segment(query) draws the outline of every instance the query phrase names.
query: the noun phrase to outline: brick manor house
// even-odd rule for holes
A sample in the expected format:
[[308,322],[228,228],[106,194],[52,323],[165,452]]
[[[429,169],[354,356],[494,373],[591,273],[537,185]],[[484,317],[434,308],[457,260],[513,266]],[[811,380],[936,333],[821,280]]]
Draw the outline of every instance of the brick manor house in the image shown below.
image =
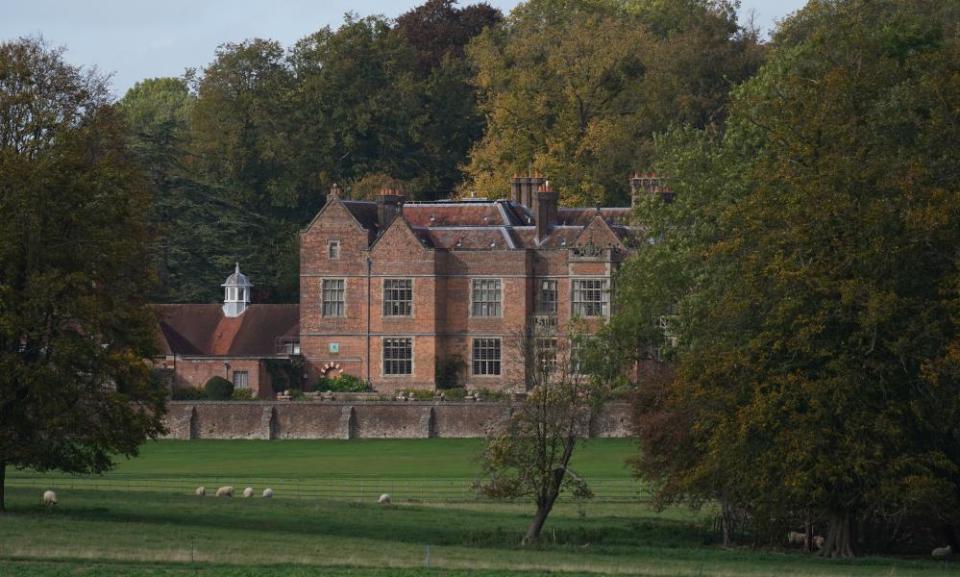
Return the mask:
[[[224,305],[167,305],[158,307],[166,336],[167,366],[177,355],[175,348],[192,351],[191,365],[212,361],[206,369],[193,369],[198,376],[218,371],[230,378],[231,350],[224,336],[236,325],[234,340],[241,334],[251,346],[238,349],[250,368],[235,384],[255,389],[261,397],[272,395],[263,360],[302,355],[306,385],[344,372],[369,381],[378,392],[435,387],[440,367],[456,367],[458,382],[470,389],[522,391],[527,378],[518,339],[535,327],[549,327],[550,336],[537,346],[556,347],[576,317],[588,332],[599,327],[610,315],[613,274],[639,243],[639,229],[632,225],[632,208],[559,208],[559,195],[540,177],[515,177],[512,182],[510,198],[407,202],[397,191],[386,190],[373,201],[347,200],[334,185],[323,208],[300,234],[300,296],[298,326],[291,326],[289,305],[249,305],[249,289],[227,279]],[[632,194],[672,195],[653,173],[630,178]],[[176,307],[205,307],[203,328],[197,328],[199,312]],[[199,334],[191,346],[183,344],[182,332]],[[181,383],[202,386],[198,379],[178,378]],[[242,319],[259,309],[258,320],[249,322]]]
[[[369,380],[378,391],[435,386],[438,367],[448,362],[460,367],[459,381],[472,389],[523,391],[525,380],[523,357],[517,338],[535,326],[551,326],[551,338],[540,346],[556,347],[556,339],[563,339],[571,319],[580,318],[589,332],[609,318],[612,275],[638,243],[638,229],[631,225],[632,208],[559,208],[559,196],[542,177],[514,177],[509,200],[468,200],[404,202],[404,197],[386,190],[375,202],[342,199],[337,189],[332,190],[324,207],[300,235],[300,349],[312,377],[345,372]],[[666,194],[655,174],[631,177],[632,193]]]

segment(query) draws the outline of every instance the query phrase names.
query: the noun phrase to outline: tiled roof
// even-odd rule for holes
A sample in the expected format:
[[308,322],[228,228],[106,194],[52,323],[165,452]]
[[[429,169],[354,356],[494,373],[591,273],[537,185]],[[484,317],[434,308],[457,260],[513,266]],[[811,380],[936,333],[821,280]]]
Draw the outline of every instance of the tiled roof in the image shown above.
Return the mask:
[[433,241],[433,245],[437,247],[452,250],[499,250],[519,248],[506,227],[445,227],[441,228],[429,228],[428,232]]
[[572,208],[560,207],[558,210],[558,220],[560,225],[585,226],[590,222],[598,212],[602,216],[604,220],[611,224],[629,224],[632,213],[632,209],[628,207],[577,208]]
[[378,225],[378,214],[376,202],[364,201],[343,200],[342,202],[345,208],[354,216],[361,226],[368,230],[374,230]]
[[158,321],[161,353],[189,356],[222,356],[267,357],[276,356],[276,340],[281,337],[296,337],[299,332],[299,306],[295,304],[250,304],[242,315],[234,318],[225,317],[220,304],[169,304],[152,306]]
[[[633,244],[636,230],[631,226],[632,208],[626,207],[576,208],[558,207],[557,221],[545,239],[537,243],[535,217],[529,208],[508,200],[478,200],[452,200],[404,203],[400,215],[425,247],[452,250],[489,250],[572,247],[581,231],[599,215],[624,244]],[[365,229],[371,232],[371,240],[384,232],[378,220],[377,202],[369,201],[342,200],[343,205]]]
[[422,227],[447,226],[484,226],[509,225],[514,224],[510,209],[504,203],[494,202],[483,203],[471,202],[446,202],[442,203],[409,203],[404,205],[402,210],[404,218],[413,226]]

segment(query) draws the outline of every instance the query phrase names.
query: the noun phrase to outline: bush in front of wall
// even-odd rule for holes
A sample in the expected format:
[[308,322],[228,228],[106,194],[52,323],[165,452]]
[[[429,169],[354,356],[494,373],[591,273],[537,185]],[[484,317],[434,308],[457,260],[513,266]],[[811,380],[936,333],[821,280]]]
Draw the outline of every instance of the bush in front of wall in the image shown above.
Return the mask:
[[358,377],[344,373],[333,379],[322,377],[318,380],[316,390],[322,392],[330,391],[333,392],[364,392],[368,391],[367,383]]
[[211,400],[229,400],[233,397],[234,387],[233,383],[222,377],[218,376],[214,376],[205,383],[204,390],[206,397]]

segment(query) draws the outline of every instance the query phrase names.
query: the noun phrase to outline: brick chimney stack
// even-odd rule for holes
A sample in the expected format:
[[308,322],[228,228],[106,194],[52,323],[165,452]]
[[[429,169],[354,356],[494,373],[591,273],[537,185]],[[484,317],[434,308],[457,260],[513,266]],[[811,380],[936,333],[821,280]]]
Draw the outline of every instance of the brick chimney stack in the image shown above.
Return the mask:
[[674,193],[669,187],[667,179],[658,175],[654,172],[648,173],[636,173],[630,178],[631,200],[631,206],[636,207],[641,194],[651,195],[659,195],[663,200],[668,202],[673,199]]
[[400,190],[393,188],[383,188],[377,198],[377,214],[380,230],[385,230],[396,216],[400,214],[405,197]]
[[511,201],[517,204],[523,204],[522,199],[522,193],[523,179],[517,175],[514,175],[511,181]]
[[548,181],[543,180],[535,193],[534,204],[533,210],[536,217],[536,230],[538,243],[543,241],[550,233],[552,227],[556,225],[558,221],[558,208],[559,194],[552,190]]

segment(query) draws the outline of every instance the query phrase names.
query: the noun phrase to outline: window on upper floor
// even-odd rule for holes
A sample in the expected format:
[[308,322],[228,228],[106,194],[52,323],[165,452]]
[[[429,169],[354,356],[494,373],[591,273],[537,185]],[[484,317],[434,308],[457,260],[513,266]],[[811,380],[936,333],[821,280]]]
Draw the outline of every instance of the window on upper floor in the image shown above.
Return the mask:
[[333,240],[328,243],[328,257],[331,259],[340,259],[340,254],[341,244],[339,240]]
[[472,371],[474,375],[484,376],[487,375],[501,375],[501,338],[474,338],[472,345]]
[[323,279],[321,293],[321,309],[323,317],[345,317],[345,279]]
[[412,279],[384,279],[383,288],[383,317],[408,317],[412,315],[413,289],[413,283]]
[[572,314],[576,317],[603,317],[609,315],[609,279],[573,279],[572,284]]
[[557,280],[541,280],[539,283],[537,296],[536,309],[537,314],[542,315],[557,315]]
[[383,371],[384,375],[408,375],[412,374],[413,356],[413,339],[408,337],[391,337],[383,339],[382,359],[383,361]]
[[472,279],[471,302],[471,316],[476,317],[497,317],[501,316],[501,303],[502,299],[501,290],[501,279]]

